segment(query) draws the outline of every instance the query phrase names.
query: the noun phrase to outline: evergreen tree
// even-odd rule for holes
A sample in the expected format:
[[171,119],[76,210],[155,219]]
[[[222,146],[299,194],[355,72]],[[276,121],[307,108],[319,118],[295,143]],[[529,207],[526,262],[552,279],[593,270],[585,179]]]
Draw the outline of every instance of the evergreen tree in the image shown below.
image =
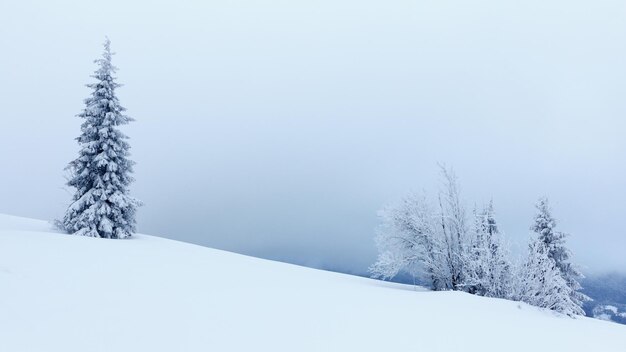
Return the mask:
[[511,266],[508,249],[505,245],[502,235],[499,230],[495,218],[495,213],[492,200],[483,211],[482,216],[482,226],[485,236],[487,270],[487,276],[485,286],[485,295],[491,297],[508,298],[511,294]]
[[470,233],[472,238],[470,242],[471,249],[469,251],[466,263],[466,283],[467,291],[471,293],[492,297],[507,298],[511,297],[511,265],[508,258],[508,252],[505,247],[500,233],[497,226],[494,214],[493,204],[491,201],[480,213],[474,208],[474,222]]
[[489,270],[487,260],[488,256],[487,252],[488,248],[485,229],[483,225],[484,219],[483,214],[479,213],[475,205],[473,212],[473,222],[469,234],[471,237],[465,265],[466,276],[465,283],[465,290],[471,294],[485,295],[487,290]]
[[518,299],[535,306],[546,308],[571,316],[580,315],[585,314],[578,302],[572,299],[574,290],[570,287],[562,276],[560,271],[553,259],[549,258],[549,250],[546,244],[538,238],[532,240],[529,246],[529,252],[527,260],[521,268],[519,287]]
[[538,235],[538,240],[544,244],[547,250],[547,255],[555,264],[559,271],[561,276],[571,290],[571,298],[578,306],[582,306],[583,302],[591,299],[580,292],[581,286],[578,280],[585,278],[580,271],[570,262],[571,252],[565,244],[566,233],[555,231],[556,221],[552,216],[547,198],[540,198],[536,206],[538,212],[531,230]]
[[99,67],[92,76],[97,82],[86,85],[93,90],[90,97],[85,100],[85,109],[78,116],[85,120],[81,126],[81,134],[77,139],[80,146],[79,156],[68,165],[71,175],[67,184],[76,189],[72,203],[68,208],[62,221],[63,228],[69,233],[86,236],[108,238],[127,238],[135,232],[135,214],[140,202],[129,195],[128,187],[132,180],[133,162],[128,159],[130,146],[127,141],[128,137],[119,131],[118,126],[129,123],[132,119],[122,113],[126,110],[120,104],[114,90],[120,86],[115,80],[116,67],[112,65],[111,60],[113,54],[110,49],[110,41],[106,38],[102,58],[95,60]]

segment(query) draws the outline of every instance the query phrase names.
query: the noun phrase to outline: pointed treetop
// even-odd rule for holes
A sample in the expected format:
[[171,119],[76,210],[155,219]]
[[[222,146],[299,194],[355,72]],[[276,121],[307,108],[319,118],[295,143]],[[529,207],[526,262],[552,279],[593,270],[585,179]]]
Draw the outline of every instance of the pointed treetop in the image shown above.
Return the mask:
[[101,58],[94,60],[99,66],[95,73],[92,77],[96,78],[100,80],[105,79],[106,76],[109,76],[117,71],[117,67],[113,66],[111,62],[112,60],[112,55],[115,55],[115,53],[111,51],[111,47],[110,46],[111,42],[109,38],[105,36],[105,40],[103,44],[104,49]]
[[108,36],[105,36],[105,42],[103,43],[104,49],[103,57],[106,59],[108,59],[110,61],[111,56],[115,54],[114,52],[111,52],[111,50],[110,46],[111,42]]
[[493,199],[491,199],[488,204],[484,207],[483,214],[483,218],[485,230],[489,235],[493,235],[499,232],[497,224],[495,218],[495,212],[493,203]]
[[545,196],[543,196],[539,198],[536,204],[536,208],[541,211],[549,212],[550,209],[549,204],[548,198]]
[[491,198],[487,206],[487,210],[489,214],[493,214],[495,213],[494,208],[493,202],[493,198]]
[[535,206],[538,211],[537,216],[536,214],[535,222],[531,228],[535,232],[540,234],[544,234],[552,232],[552,230],[556,225],[556,220],[552,217],[550,208],[548,200],[546,197],[541,197],[538,201]]

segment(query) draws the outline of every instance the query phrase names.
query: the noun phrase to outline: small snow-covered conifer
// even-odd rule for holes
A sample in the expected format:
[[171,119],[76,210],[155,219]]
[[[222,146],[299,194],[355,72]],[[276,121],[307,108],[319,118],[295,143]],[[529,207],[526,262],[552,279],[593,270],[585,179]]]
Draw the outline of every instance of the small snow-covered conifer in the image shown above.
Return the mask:
[[485,230],[483,224],[484,217],[478,211],[474,206],[473,215],[473,223],[469,232],[470,240],[468,251],[466,255],[465,268],[466,275],[465,279],[466,291],[473,294],[486,295],[486,287],[489,273],[488,262],[487,260],[488,256],[487,252],[488,248]]
[[573,300],[573,291],[562,276],[560,270],[553,259],[549,257],[549,250],[545,243],[536,237],[530,241],[528,257],[521,269],[519,286],[518,299],[528,303],[539,307],[546,308],[571,316],[580,315],[585,315],[578,302]]
[[508,298],[511,294],[511,264],[509,258],[510,254],[502,235],[499,230],[495,218],[495,213],[492,200],[490,202],[484,210],[482,214],[483,222],[483,230],[486,234],[487,260],[488,274],[486,282],[486,290],[485,295],[491,297]]
[[498,229],[494,214],[493,202],[491,202],[480,212],[474,209],[474,222],[470,232],[471,236],[469,253],[467,254],[466,269],[466,284],[469,292],[490,297],[507,298],[511,297],[511,265],[508,257],[509,253],[507,248]]
[[565,240],[568,235],[562,232],[555,231],[556,223],[555,219],[552,217],[547,198],[540,198],[536,205],[537,211],[534,223],[530,229],[538,235],[538,239],[546,246],[548,258],[552,259],[559,270],[563,279],[571,290],[571,300],[580,306],[586,301],[591,299],[580,292],[581,287],[579,280],[585,277],[570,261],[572,254],[565,244]]
[[116,83],[114,75],[116,68],[111,64],[112,53],[110,49],[110,42],[107,38],[104,44],[104,50],[102,58],[95,60],[99,67],[92,76],[97,82],[86,85],[92,89],[91,96],[85,100],[85,108],[79,116],[84,120],[81,126],[81,133],[77,140],[80,146],[79,156],[69,164],[67,168],[71,174],[67,184],[76,189],[72,202],[66,212],[61,225],[68,233],[86,236],[108,238],[127,238],[135,232],[135,214],[140,202],[129,195],[128,187],[133,180],[130,175],[133,171],[133,162],[128,159],[130,147],[126,137],[117,127],[128,123],[133,120],[122,112],[126,110],[121,106],[114,92],[121,85]]

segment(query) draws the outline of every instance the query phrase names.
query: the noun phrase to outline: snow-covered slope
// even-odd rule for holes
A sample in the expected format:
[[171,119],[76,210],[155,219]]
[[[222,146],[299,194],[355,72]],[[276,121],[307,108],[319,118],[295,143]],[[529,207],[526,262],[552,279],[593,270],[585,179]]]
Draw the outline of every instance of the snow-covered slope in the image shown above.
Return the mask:
[[432,292],[405,286],[263,260],[140,234],[131,240],[108,240],[69,236],[51,232],[46,222],[0,215],[0,351],[151,351],[516,351],[626,351],[626,326],[585,318],[571,319],[515,302],[478,297],[456,292]]

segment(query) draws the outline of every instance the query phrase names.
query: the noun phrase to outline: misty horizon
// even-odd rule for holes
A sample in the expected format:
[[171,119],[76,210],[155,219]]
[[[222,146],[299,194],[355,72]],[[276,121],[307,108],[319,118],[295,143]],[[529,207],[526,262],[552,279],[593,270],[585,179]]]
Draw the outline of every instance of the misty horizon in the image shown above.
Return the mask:
[[484,0],[485,7],[451,1],[430,4],[324,1],[313,4],[270,3],[214,4],[192,3],[145,6],[114,1],[99,14],[78,3],[70,8],[38,1],[0,4],[3,55],[0,59],[0,76],[11,83],[0,87],[4,126],[0,131],[4,187],[0,187],[0,213],[52,220],[61,217],[72,195],[64,185],[64,168],[76,155],[81,111],[105,34],[112,40],[121,103],[136,121],[122,129],[130,138],[132,159],[136,162],[132,193],[146,204],[137,211],[139,232],[312,267],[362,274],[377,259],[374,238],[379,221],[377,211],[412,191],[436,195],[439,185],[437,163],[444,163],[456,169],[467,208],[493,200],[499,225],[516,251],[525,248],[538,197],[548,196],[560,230],[571,235],[567,240],[584,272],[625,271],[626,234],[621,225],[626,194],[626,143],[625,62],[626,4],[606,0],[589,9],[584,2],[506,4]]

